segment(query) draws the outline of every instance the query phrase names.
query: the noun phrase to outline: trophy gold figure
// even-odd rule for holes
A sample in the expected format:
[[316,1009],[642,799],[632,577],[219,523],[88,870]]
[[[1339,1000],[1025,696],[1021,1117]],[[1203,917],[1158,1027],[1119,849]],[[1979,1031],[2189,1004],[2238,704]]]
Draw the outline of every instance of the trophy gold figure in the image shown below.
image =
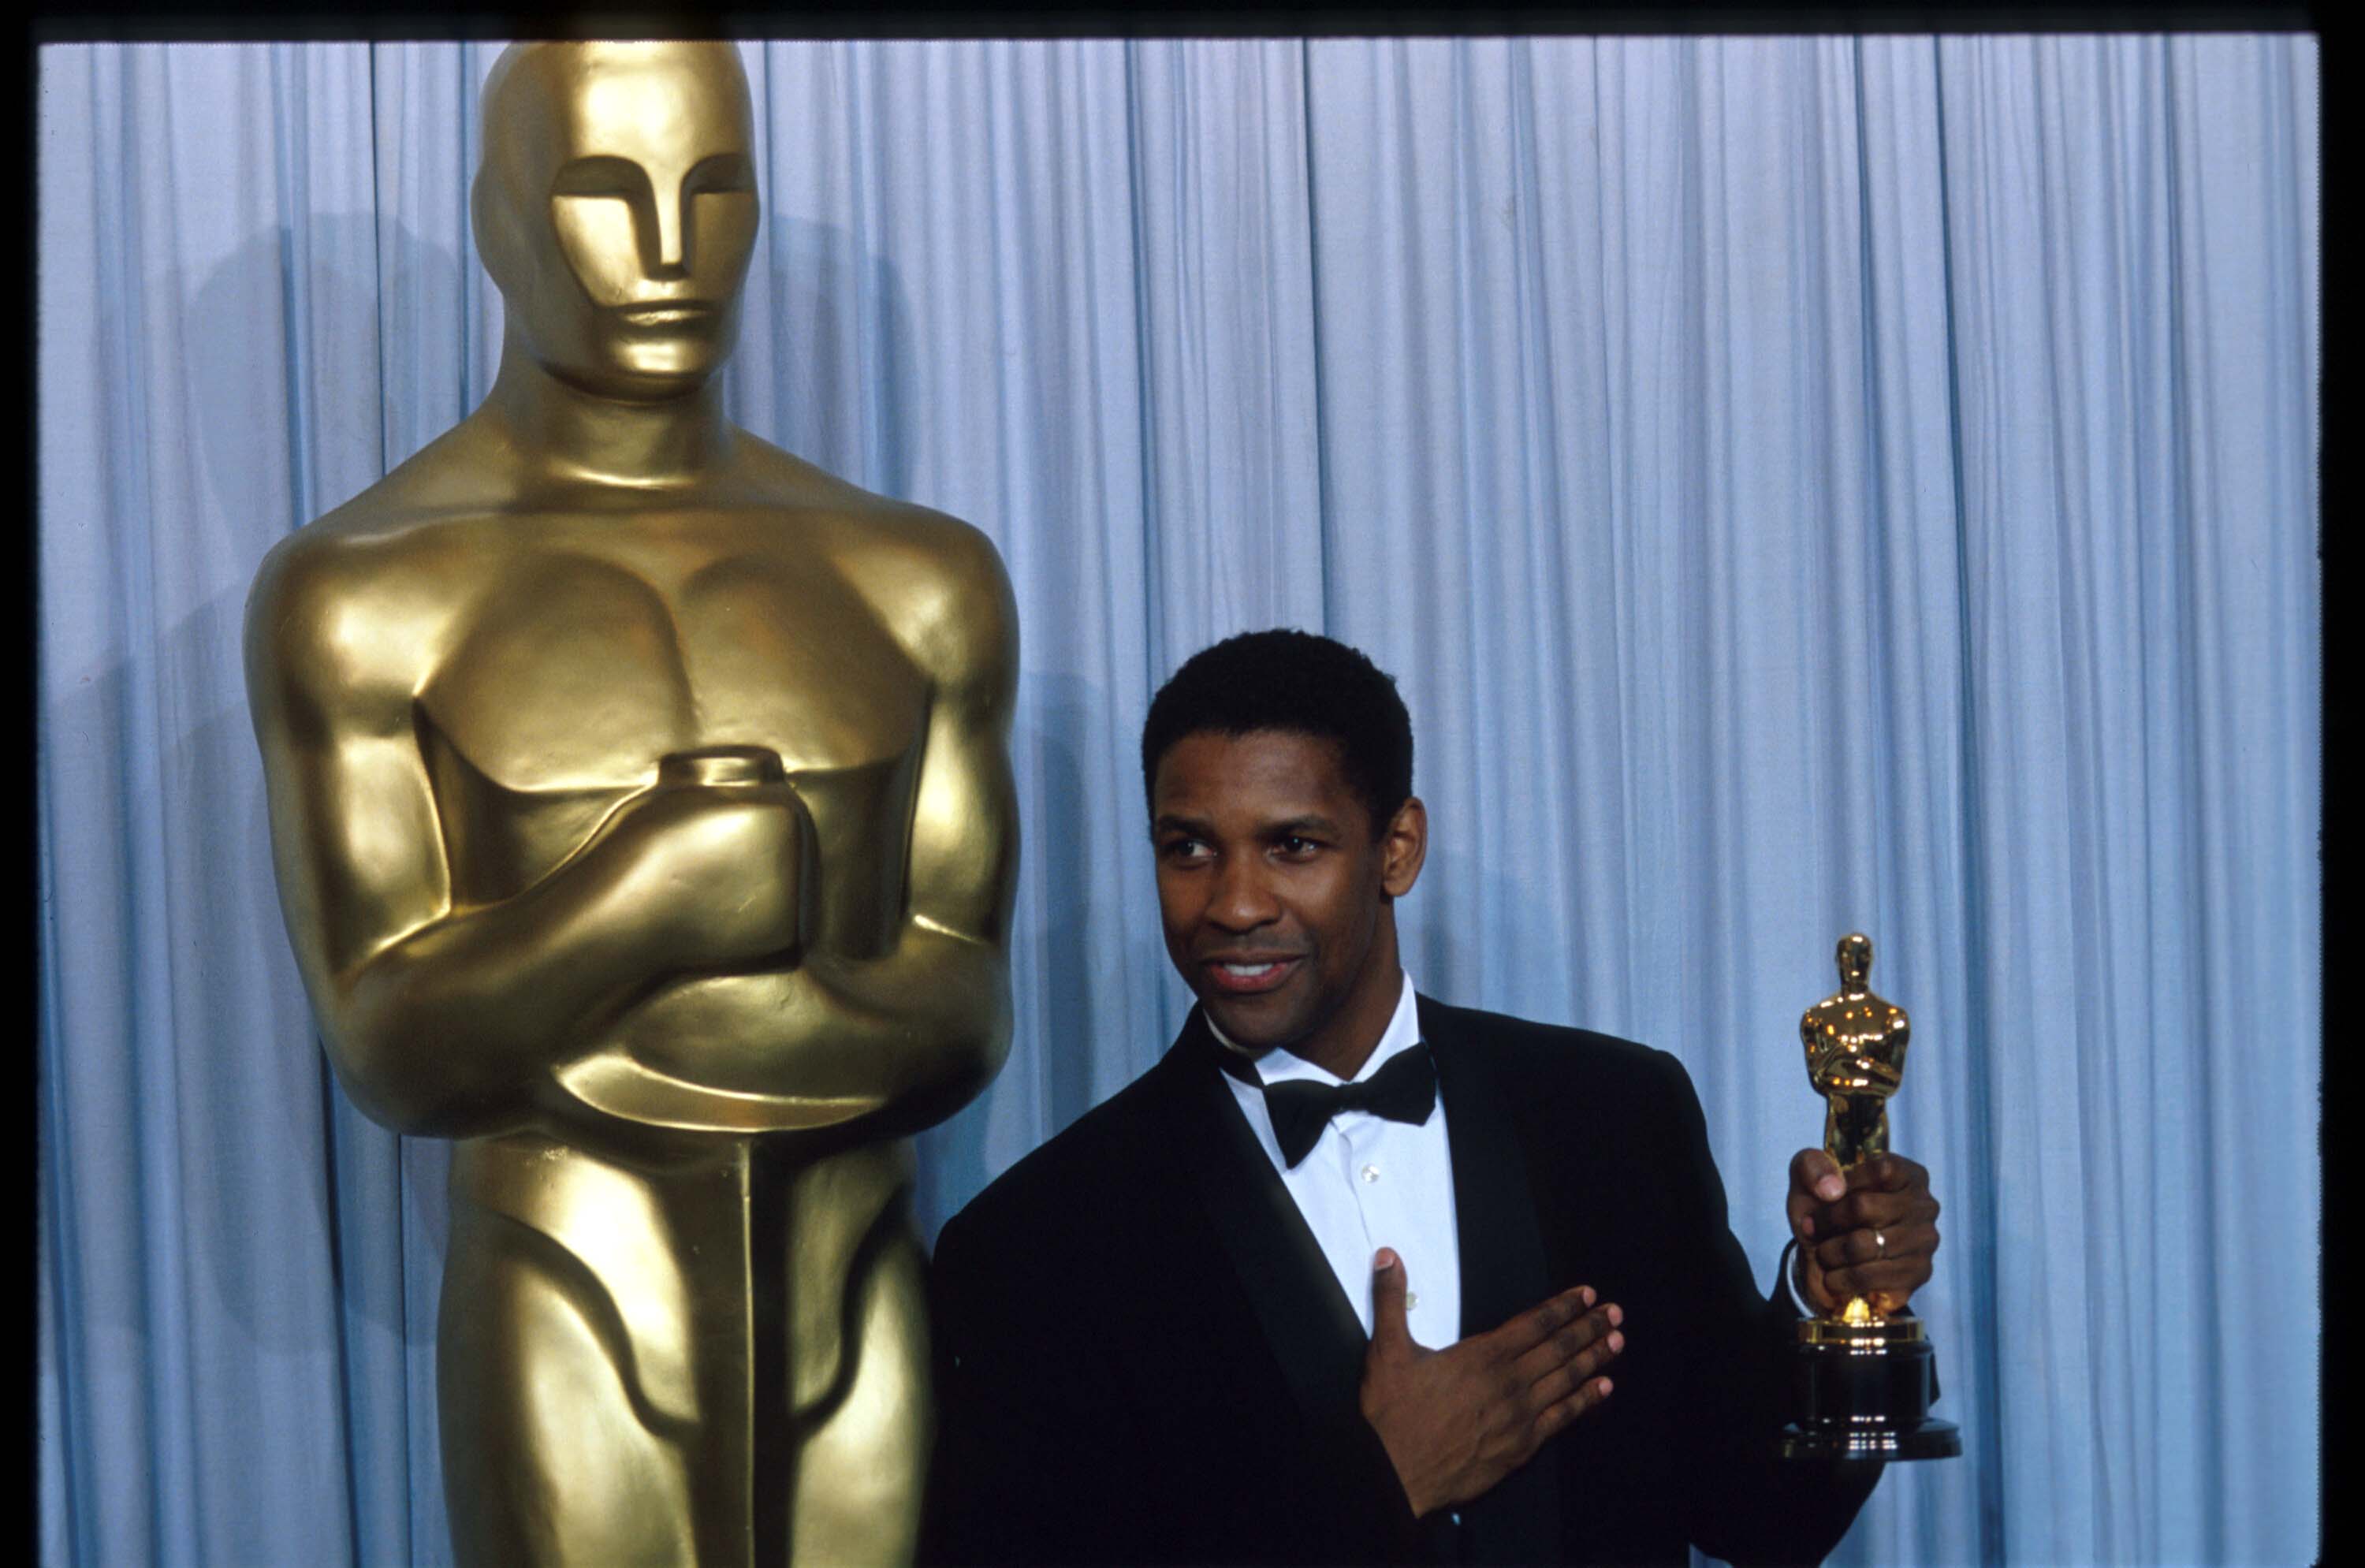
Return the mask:
[[1002,1063],[1010,1028],[1005,940],[1017,846],[1006,741],[1016,674],[1014,608],[994,548],[965,522],[857,489],[731,425],[716,374],[732,345],[758,218],[749,88],[730,44],[578,42],[513,47],[488,77],[472,221],[507,311],[500,373],[481,406],[368,490],[285,539],[261,566],[247,607],[246,661],[284,914],[327,1052],[357,1106],[399,1132],[453,1139],[452,1224],[437,1333],[442,1449],[455,1558],[464,1568],[907,1562],[914,1552],[930,1424],[923,1253],[910,1211],[911,1136],[973,1098]]
[[[1782,1453],[1799,1459],[1922,1459],[1947,1457],[1960,1452],[1959,1431],[1953,1423],[1927,1417],[1936,1389],[1933,1350],[1918,1316],[1885,1314],[1874,1301],[1853,1295],[1833,1315],[1799,1320],[1794,1388],[1797,1420],[1781,1437]],[[1837,944],[1840,991],[1806,1010],[1799,1032],[1810,1083],[1826,1101],[1823,1149],[1844,1170],[1888,1151],[1887,1100],[1900,1086],[1911,1027],[1906,1012],[1868,989],[1872,947],[1866,935],[1852,932]]]

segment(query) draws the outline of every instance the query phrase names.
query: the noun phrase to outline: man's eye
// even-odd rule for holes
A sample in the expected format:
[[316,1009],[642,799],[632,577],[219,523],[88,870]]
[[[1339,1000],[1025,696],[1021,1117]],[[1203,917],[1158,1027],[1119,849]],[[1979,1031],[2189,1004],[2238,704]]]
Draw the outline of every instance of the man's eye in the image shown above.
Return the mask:
[[1298,835],[1288,835],[1279,841],[1278,847],[1282,853],[1295,857],[1307,855],[1317,851],[1321,846],[1318,842]]
[[1161,847],[1161,855],[1170,859],[1193,859],[1204,857],[1206,847],[1202,841],[1189,838],[1177,838],[1167,841]]

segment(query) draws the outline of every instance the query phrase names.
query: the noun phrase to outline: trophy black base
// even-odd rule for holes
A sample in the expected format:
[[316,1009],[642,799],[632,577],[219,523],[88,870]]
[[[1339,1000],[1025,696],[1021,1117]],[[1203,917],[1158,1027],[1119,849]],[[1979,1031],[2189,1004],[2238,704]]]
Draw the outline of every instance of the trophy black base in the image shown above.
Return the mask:
[[1954,1457],[1961,1452],[1960,1430],[1954,1423],[1927,1417],[1934,1387],[1934,1357],[1919,1320],[1908,1317],[1860,1325],[1814,1317],[1799,1322],[1793,1398],[1799,1417],[1777,1438],[1780,1457],[1795,1460],[1907,1461]]
[[1927,1419],[1912,1428],[1904,1430],[1868,1428],[1833,1432],[1810,1432],[1794,1426],[1786,1428],[1778,1439],[1778,1452],[1782,1459],[1802,1461],[1911,1461],[1956,1457],[1961,1452],[1960,1432],[1955,1422]]

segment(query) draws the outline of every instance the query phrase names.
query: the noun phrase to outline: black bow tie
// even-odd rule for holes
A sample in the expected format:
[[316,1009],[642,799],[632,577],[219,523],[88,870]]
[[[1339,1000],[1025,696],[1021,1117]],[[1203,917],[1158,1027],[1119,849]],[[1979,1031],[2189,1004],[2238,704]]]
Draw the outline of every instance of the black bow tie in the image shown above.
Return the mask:
[[1429,1046],[1424,1042],[1397,1053],[1368,1081],[1333,1086],[1302,1080],[1264,1085],[1252,1061],[1217,1042],[1218,1062],[1227,1074],[1263,1090],[1276,1139],[1287,1167],[1294,1169],[1315,1146],[1327,1124],[1340,1111],[1363,1111],[1394,1121],[1418,1126],[1428,1120],[1436,1101],[1436,1077]]

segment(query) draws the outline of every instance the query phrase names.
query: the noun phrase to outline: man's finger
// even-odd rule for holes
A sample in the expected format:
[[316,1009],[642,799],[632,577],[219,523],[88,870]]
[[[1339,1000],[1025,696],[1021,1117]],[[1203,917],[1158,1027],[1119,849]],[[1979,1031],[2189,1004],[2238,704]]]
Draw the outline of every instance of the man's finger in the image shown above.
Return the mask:
[[1831,1238],[1812,1248],[1814,1260],[1826,1272],[1880,1261],[1928,1256],[1935,1250],[1938,1239],[1934,1226],[1909,1223],[1892,1227],[1863,1227]]
[[1373,1281],[1373,1316],[1371,1346],[1373,1353],[1391,1353],[1411,1349],[1407,1304],[1407,1271],[1400,1258],[1390,1249],[1383,1248],[1375,1254]]
[[1844,1299],[1850,1295],[1869,1295],[1879,1291],[1901,1292],[1915,1289],[1931,1279],[1936,1238],[1933,1232],[1900,1244],[1893,1242],[1885,1249],[1866,1249],[1872,1254],[1863,1260],[1821,1269],[1821,1281],[1826,1289]]
[[1810,1191],[1794,1184],[1785,1199],[1785,1211],[1794,1236],[1803,1240],[1811,1238],[1817,1231],[1814,1211],[1821,1205]]
[[1583,1356],[1586,1351],[1614,1332],[1622,1322],[1622,1310],[1615,1304],[1604,1304],[1557,1330],[1519,1357],[1513,1367],[1522,1383],[1532,1384]]
[[1935,1220],[1937,1202],[1924,1193],[1869,1188],[1852,1192],[1840,1202],[1821,1206],[1813,1216],[1817,1232],[1827,1239],[1847,1232],[1868,1228],[1889,1228]]
[[1521,1357],[1567,1326],[1583,1316],[1598,1300],[1592,1287],[1579,1284],[1510,1319],[1489,1337],[1495,1350],[1508,1358]]
[[1846,1193],[1846,1182],[1836,1161],[1821,1148],[1807,1148],[1798,1151],[1791,1163],[1791,1190],[1795,1193],[1810,1193],[1825,1202],[1836,1201]]
[[1604,1370],[1625,1348],[1623,1330],[1612,1329],[1589,1343],[1579,1354],[1549,1369],[1527,1389],[1527,1396],[1531,1408],[1540,1411],[1566,1398],[1587,1381]]
[[1847,1191],[1871,1190],[1903,1193],[1918,1185],[1927,1189],[1927,1171],[1915,1161],[1893,1154],[1884,1154],[1861,1162],[1845,1172]]
[[1935,1250],[1938,1237],[1933,1226],[1908,1224],[1889,1227],[1865,1227],[1830,1238],[1812,1249],[1814,1260],[1825,1271],[1910,1257],[1926,1256]]
[[1608,1398],[1615,1385],[1609,1377],[1594,1377],[1578,1387],[1574,1393],[1540,1412],[1530,1428],[1536,1447]]

